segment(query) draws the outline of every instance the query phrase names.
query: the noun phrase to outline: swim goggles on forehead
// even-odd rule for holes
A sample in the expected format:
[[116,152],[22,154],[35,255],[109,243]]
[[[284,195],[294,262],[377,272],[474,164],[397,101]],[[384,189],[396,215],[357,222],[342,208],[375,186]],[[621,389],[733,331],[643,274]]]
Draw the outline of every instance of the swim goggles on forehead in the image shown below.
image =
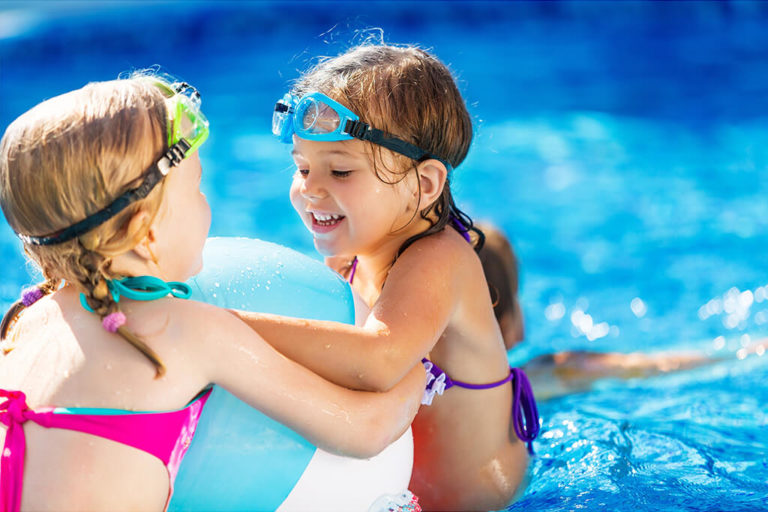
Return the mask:
[[400,139],[393,137],[359,120],[359,116],[343,105],[319,92],[313,92],[299,98],[288,93],[276,103],[272,121],[272,132],[284,143],[291,143],[294,134],[303,139],[319,141],[341,141],[355,138],[373,143],[418,161],[435,158],[452,170],[449,163],[425,150]]
[[102,224],[122,211],[131,204],[146,197],[167,174],[174,167],[194,151],[207,139],[209,132],[209,122],[200,110],[201,96],[195,88],[184,82],[170,84],[160,81],[153,82],[168,98],[166,105],[168,120],[167,144],[169,148],[163,155],[146,173],[141,183],[136,187],[125,192],[103,209],[64,229],[49,235],[37,236],[17,234],[23,242],[33,245],[52,245],[62,243],[75,238]]

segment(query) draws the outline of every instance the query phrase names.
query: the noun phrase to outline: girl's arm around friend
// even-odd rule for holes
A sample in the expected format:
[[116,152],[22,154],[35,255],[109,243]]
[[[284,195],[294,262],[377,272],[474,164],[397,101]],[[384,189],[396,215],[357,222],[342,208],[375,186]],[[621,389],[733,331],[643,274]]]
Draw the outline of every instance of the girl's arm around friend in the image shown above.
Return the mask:
[[480,264],[471,247],[454,230],[447,230],[417,241],[400,256],[391,268],[379,297],[361,328],[335,322],[298,319],[268,314],[239,311],[234,312],[281,352],[327,378],[342,385],[359,389],[380,390],[390,389],[427,355],[446,329],[452,317],[463,315],[461,298],[469,280],[483,279]]

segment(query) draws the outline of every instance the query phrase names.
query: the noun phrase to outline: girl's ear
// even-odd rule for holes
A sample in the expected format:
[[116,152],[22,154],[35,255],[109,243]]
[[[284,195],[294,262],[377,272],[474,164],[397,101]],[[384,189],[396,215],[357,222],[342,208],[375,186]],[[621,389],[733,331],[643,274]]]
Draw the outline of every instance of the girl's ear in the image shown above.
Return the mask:
[[142,228],[148,224],[150,225],[146,235],[136,244],[132,251],[135,255],[147,262],[156,262],[155,251],[156,253],[156,233],[154,224],[150,224],[151,218],[150,214],[145,210],[140,210],[132,217],[128,224],[127,233],[138,233]]
[[417,166],[417,172],[419,177],[421,198],[419,203],[423,209],[434,203],[441,196],[447,178],[448,172],[445,164],[436,159],[430,159],[422,162]]

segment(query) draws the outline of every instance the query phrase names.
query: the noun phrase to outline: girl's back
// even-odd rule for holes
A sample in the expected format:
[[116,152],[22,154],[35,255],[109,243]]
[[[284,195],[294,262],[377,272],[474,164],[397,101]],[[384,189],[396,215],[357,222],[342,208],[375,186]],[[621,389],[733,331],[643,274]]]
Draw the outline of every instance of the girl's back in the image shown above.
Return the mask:
[[[169,402],[164,383],[152,380],[152,370],[135,350],[101,328],[98,321],[82,309],[73,292],[65,289],[44,298],[23,313],[8,335],[15,348],[0,360],[0,389],[25,390],[27,403],[32,410],[51,405],[60,407],[119,408],[131,410],[161,410],[183,406],[191,397],[179,398],[172,407],[165,406]],[[134,448],[86,433],[61,429],[47,429],[29,420],[24,426],[27,444],[22,507],[28,510],[52,510],[75,509],[108,510],[161,509],[168,495],[168,479],[165,467],[160,460]],[[0,442],[4,442],[7,430],[0,430]]]
[[[105,331],[96,317],[82,309],[77,293],[68,286],[38,301],[20,316],[7,337],[14,348],[0,360],[0,389],[25,390],[27,404],[33,411],[48,406],[67,408],[77,414],[118,414],[133,411],[173,411],[186,407],[208,383],[196,364],[193,342],[184,346],[184,333],[200,335],[207,322],[199,321],[214,310],[203,304],[167,299],[149,304],[133,303],[124,307],[130,327],[162,356],[169,370],[162,379],[153,379],[153,370],[142,355],[114,334]],[[89,433],[58,428],[45,428],[29,420],[24,425],[27,445],[22,508],[30,510],[90,509],[102,510],[161,509],[169,496],[169,474],[162,460],[145,451]],[[159,414],[153,423],[162,426],[164,418]],[[152,440],[138,438],[136,442],[152,444]],[[4,442],[6,430],[0,431],[0,443]]]

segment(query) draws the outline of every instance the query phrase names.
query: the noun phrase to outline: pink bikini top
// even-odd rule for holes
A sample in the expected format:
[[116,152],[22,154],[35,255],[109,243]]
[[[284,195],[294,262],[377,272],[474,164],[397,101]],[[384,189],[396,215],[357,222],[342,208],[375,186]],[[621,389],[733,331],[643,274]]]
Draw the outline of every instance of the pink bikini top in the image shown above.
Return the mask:
[[4,512],[16,512],[20,510],[26,444],[23,425],[28,420],[47,428],[57,428],[87,433],[128,445],[153,455],[162,461],[168,470],[170,484],[167,505],[173,492],[173,484],[181,462],[192,440],[203,407],[212,390],[206,389],[182,409],[166,412],[137,412],[114,409],[76,408],[42,408],[34,411],[27,406],[25,393],[18,391],[8,391],[0,389],[0,397],[7,399],[0,404],[0,422],[8,427],[0,463],[0,509]]

